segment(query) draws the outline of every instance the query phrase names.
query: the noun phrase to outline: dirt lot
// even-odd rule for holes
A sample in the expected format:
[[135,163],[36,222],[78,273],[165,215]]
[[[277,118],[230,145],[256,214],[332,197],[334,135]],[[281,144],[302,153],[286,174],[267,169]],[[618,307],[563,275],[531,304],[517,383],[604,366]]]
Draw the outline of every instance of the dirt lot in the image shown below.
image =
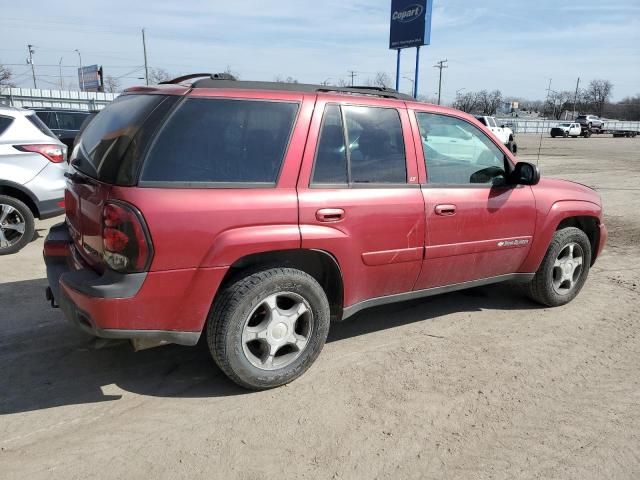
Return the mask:
[[[640,139],[592,138],[588,139],[543,139],[540,163],[543,174],[575,180],[596,187],[602,193],[611,240],[579,297],[565,308],[543,309],[527,300],[511,286],[486,287],[362,312],[349,322],[333,326],[328,343],[316,364],[294,384],[267,392],[249,393],[236,387],[221,374],[203,349],[172,346],[134,353],[126,343],[101,349],[63,320],[62,312],[49,308],[44,299],[45,274],[41,258],[43,238],[52,221],[39,223],[39,238],[18,254],[0,260],[0,478],[241,478],[449,478],[640,479],[640,248]],[[521,159],[536,161],[539,137],[519,137]]]

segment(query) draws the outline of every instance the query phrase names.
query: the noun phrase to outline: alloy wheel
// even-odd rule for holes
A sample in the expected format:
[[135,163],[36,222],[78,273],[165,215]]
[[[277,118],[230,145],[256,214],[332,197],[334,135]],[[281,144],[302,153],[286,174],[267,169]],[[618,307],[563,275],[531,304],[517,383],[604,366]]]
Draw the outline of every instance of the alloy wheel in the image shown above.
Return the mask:
[[0,204],[0,249],[6,249],[16,244],[21,240],[25,233],[26,222],[21,213],[17,209],[10,205],[6,204]]
[[245,357],[254,367],[265,370],[274,370],[288,366],[296,360],[305,349],[311,337],[314,325],[313,313],[309,304],[302,296],[291,292],[279,292],[268,296],[255,307],[249,315],[244,324],[242,332],[242,346]]
[[583,268],[584,253],[579,244],[572,242],[564,246],[559,253],[553,265],[553,269],[552,282],[554,291],[560,295],[565,295],[571,292],[579,281]]

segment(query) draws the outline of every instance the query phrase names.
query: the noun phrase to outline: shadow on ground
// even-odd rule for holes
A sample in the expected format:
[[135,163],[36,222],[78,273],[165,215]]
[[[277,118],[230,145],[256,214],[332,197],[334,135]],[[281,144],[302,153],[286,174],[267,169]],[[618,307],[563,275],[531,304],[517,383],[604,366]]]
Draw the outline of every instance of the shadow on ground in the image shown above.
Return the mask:
[[[165,397],[206,397],[251,394],[229,381],[213,362],[205,346],[190,347],[168,346],[134,353],[127,341],[101,348],[99,344],[66,322],[60,310],[50,308],[44,298],[45,279],[0,284],[0,359],[2,367],[0,374],[0,415],[62,406],[118,400],[122,396],[104,394],[102,387],[113,384],[125,391],[141,395]],[[376,331],[393,328],[420,321],[427,321],[455,312],[472,312],[486,309],[511,310],[537,308],[511,285],[490,286],[418,300],[380,307],[363,311],[345,322],[332,325],[328,342],[348,342],[350,338]]]

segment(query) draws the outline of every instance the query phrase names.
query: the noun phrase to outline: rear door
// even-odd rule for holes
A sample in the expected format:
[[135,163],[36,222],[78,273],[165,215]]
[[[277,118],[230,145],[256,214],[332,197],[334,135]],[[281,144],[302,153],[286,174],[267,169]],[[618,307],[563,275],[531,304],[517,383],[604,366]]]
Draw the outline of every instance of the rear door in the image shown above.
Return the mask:
[[406,110],[396,101],[372,99],[363,105],[340,96],[329,97],[321,96],[316,104],[298,185],[300,225],[303,248],[317,249],[329,252],[336,258],[344,279],[344,305],[349,306],[367,299],[411,291],[420,271],[423,253],[425,224],[423,199],[419,188],[414,146]]
[[530,186],[506,186],[504,180],[509,161],[502,149],[482,131],[465,119],[445,114],[415,111],[415,125],[423,139],[429,137],[429,131],[436,125],[452,125],[463,129],[475,138],[479,146],[473,158],[467,160],[465,153],[453,150],[443,153],[430,146],[427,141],[422,141],[423,151],[418,151],[422,188],[426,211],[427,232],[424,265],[415,289],[424,289],[493,277],[516,272],[529,251],[536,217],[535,200]]

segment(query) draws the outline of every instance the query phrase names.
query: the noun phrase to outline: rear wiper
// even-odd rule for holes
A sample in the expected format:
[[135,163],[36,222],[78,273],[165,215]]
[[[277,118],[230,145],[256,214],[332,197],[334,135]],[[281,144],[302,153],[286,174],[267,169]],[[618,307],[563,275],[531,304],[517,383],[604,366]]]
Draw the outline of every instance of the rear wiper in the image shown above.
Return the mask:
[[80,184],[94,184],[94,182],[89,179],[89,178],[79,174],[76,172],[70,173],[72,172],[66,172],[65,171],[64,176],[72,181],[72,182]]

